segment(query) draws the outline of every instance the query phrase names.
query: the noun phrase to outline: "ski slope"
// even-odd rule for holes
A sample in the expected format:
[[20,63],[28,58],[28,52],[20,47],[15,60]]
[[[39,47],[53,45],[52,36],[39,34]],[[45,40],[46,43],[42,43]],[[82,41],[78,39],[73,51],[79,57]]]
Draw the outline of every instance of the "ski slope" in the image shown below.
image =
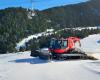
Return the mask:
[[77,42],[75,45],[76,47],[81,49],[81,50],[85,51],[85,53],[94,57],[98,59],[100,59],[100,42],[99,44],[100,38],[100,34],[93,34],[95,35],[90,35],[87,37],[81,40],[81,46],[80,48]]
[[100,80],[100,62],[99,60],[95,61],[87,60],[78,60],[72,61],[74,60],[66,61],[55,61],[49,62],[41,60],[37,58],[33,58],[29,56],[30,54],[30,52],[21,52],[23,53],[10,54],[4,55],[0,55],[0,80]]
[[[12,54],[13,53],[8,54],[4,54],[0,55],[0,80],[100,80],[100,60],[74,60],[64,61],[60,61],[54,60],[50,62],[41,60],[38,58],[36,58],[30,57],[30,51],[25,51],[27,52],[20,52]],[[82,49],[87,50],[85,51],[90,51],[94,53],[100,50],[100,43],[98,43],[98,40],[100,40],[100,34],[93,34],[95,35],[91,35],[81,40],[82,44]],[[96,55],[100,55],[99,51]]]
[[93,34],[95,35],[91,35],[81,40],[81,42],[82,46],[81,46],[84,51],[89,52],[95,52],[96,54],[96,52],[99,53],[100,53],[100,43],[97,42],[100,41],[100,34]]

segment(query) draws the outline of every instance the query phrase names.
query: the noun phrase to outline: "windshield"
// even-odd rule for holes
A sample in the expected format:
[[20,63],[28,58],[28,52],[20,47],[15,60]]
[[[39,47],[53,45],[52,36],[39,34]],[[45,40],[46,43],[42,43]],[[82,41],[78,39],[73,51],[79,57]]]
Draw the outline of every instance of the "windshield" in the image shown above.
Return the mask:
[[55,40],[57,39],[53,40],[55,39],[51,40],[50,47],[50,48],[55,49],[63,49],[67,47],[67,40]]

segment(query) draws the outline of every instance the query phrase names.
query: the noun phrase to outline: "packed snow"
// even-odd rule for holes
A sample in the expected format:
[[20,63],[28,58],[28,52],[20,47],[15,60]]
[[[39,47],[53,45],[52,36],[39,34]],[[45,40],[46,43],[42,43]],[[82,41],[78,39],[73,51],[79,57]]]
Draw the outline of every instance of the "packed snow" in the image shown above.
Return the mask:
[[93,34],[95,35],[91,35],[81,40],[81,44],[82,44],[81,48],[85,51],[87,52],[91,52],[100,53],[100,44],[98,42],[100,39],[100,34]]
[[100,34],[93,34],[95,35],[90,35],[87,37],[81,40],[81,46],[80,48],[76,42],[76,45],[74,45],[78,48],[79,48],[84,51],[86,52],[84,53],[88,53],[87,54],[92,56],[98,59],[100,59],[100,43],[97,42],[100,41]]
[[[21,52],[23,53],[10,54],[4,55],[0,55],[0,80],[100,80],[100,62],[99,60],[95,61],[87,60],[77,60],[73,61],[75,60],[63,61],[55,61],[57,60],[49,62],[41,60],[38,58],[33,58],[29,56],[30,54],[30,52]],[[92,77],[89,77],[90,76]]]
[[[4,54],[0,55],[0,80],[100,80],[100,60],[75,60],[61,61],[57,60],[49,61],[50,62],[42,60],[41,60],[38,58],[30,57],[30,51],[25,51],[27,52],[20,52],[16,53]],[[91,35],[81,40],[82,43],[83,41],[82,48],[86,47],[84,48],[89,48],[89,51],[91,48],[91,51],[95,51],[99,49],[100,48],[100,44],[97,42],[100,38],[100,34]],[[97,54],[100,55],[100,53]]]

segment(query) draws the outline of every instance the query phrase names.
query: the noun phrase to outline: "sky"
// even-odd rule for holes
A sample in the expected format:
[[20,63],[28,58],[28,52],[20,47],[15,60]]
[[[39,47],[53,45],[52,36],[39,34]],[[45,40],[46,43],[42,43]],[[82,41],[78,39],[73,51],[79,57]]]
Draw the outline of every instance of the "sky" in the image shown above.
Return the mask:
[[[32,0],[34,1],[33,4],[33,8],[35,9],[42,10],[53,7],[65,5],[72,4],[74,4],[87,1],[89,0]],[[31,8],[32,4],[31,6],[31,0],[0,0],[0,9],[3,9],[9,7],[18,7]]]

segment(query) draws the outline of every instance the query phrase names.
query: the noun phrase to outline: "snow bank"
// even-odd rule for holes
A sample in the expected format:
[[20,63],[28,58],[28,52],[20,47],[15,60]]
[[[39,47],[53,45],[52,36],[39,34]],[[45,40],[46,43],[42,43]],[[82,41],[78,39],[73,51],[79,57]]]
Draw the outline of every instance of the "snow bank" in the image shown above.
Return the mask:
[[100,43],[97,42],[100,40],[100,34],[93,34],[95,35],[90,35],[87,37],[81,40],[81,46],[80,48],[77,42],[75,45],[75,47],[79,48],[84,51],[86,51],[84,52],[90,56],[92,56],[100,60]]
[[91,35],[81,40],[81,44],[82,46],[81,47],[84,51],[89,52],[95,53],[93,52],[98,53],[100,53],[100,44],[98,42],[100,39],[100,34],[93,34],[95,35]]

